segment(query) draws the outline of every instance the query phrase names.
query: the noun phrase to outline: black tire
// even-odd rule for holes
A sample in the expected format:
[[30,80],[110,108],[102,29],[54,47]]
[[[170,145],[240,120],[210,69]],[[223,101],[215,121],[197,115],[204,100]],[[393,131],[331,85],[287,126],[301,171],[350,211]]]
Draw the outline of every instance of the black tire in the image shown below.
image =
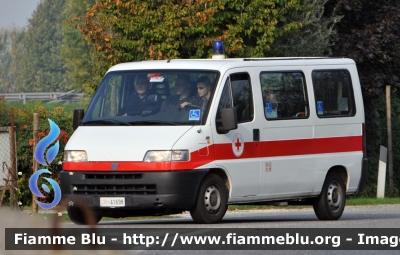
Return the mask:
[[227,208],[228,194],[228,190],[223,181],[218,175],[214,174],[208,174],[202,181],[200,185],[195,204],[194,206],[190,211],[192,219],[197,223],[218,223],[224,216],[226,212]]
[[324,183],[323,188],[320,195],[314,200],[313,208],[316,215],[320,220],[338,220],[341,216],[344,210],[346,199],[346,192],[345,185],[341,176],[337,173],[330,173],[327,177]]
[[[81,208],[77,207],[68,207],[67,210],[70,220],[74,223],[78,225],[87,225],[90,223],[87,218],[88,216],[84,214],[84,212]],[[93,213],[93,224],[97,224],[101,219],[103,217],[95,213]]]

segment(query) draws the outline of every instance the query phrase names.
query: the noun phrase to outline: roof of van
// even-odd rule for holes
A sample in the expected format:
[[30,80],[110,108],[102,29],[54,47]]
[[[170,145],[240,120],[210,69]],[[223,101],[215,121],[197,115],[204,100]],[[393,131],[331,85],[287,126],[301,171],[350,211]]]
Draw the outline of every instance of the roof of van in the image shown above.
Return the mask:
[[190,70],[194,69],[209,70],[218,70],[237,67],[262,66],[288,66],[292,65],[295,66],[304,65],[308,66],[317,65],[336,65],[355,64],[354,60],[347,58],[312,57],[290,57],[286,58],[238,58],[216,59],[183,59],[161,60],[155,60],[131,62],[118,64],[110,68],[108,71],[140,70],[169,69],[183,69]]

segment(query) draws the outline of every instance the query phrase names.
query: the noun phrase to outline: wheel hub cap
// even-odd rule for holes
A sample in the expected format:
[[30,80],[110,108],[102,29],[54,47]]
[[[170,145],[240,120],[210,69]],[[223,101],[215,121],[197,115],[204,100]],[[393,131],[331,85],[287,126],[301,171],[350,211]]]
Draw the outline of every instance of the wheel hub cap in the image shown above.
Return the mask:
[[342,200],[341,202],[342,192],[338,186],[336,182],[332,182],[329,186],[327,195],[328,203],[330,210],[334,212],[339,210]]
[[206,189],[204,200],[207,211],[211,212],[216,210],[220,207],[221,201],[221,196],[219,191],[213,184]]

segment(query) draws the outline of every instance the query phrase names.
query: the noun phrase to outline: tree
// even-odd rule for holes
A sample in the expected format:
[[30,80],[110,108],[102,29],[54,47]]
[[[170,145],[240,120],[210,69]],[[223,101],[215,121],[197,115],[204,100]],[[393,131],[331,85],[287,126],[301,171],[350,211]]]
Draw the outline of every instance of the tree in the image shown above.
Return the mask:
[[15,92],[19,91],[20,87],[20,75],[23,68],[25,51],[24,46],[24,38],[27,29],[23,28],[14,27],[10,29],[1,29],[0,32],[0,92]]
[[91,94],[93,91],[94,84],[98,84],[99,81],[94,74],[94,64],[95,60],[93,55],[89,54],[94,46],[89,46],[87,42],[83,40],[83,35],[76,26],[67,21],[76,17],[85,16],[86,10],[95,4],[95,0],[86,0],[82,1],[66,0],[65,8],[62,15],[66,21],[63,27],[62,26],[63,43],[61,47],[61,56],[65,62],[66,76],[69,84],[71,88]]
[[[88,42],[93,45],[98,64],[96,69],[99,75],[103,75],[105,70],[114,64],[129,61],[151,59],[202,58],[211,57],[211,45],[216,38],[224,41],[227,57],[260,57],[265,56],[274,40],[279,36],[299,27],[300,22],[291,22],[279,28],[278,23],[285,20],[285,16],[289,11],[300,7],[300,0],[253,0],[249,1],[237,0],[155,0],[151,1],[139,0],[101,0],[88,10],[84,18],[76,18],[72,20],[78,25]],[[83,25],[78,24],[83,21]]]
[[292,22],[296,22],[302,24],[300,28],[287,33],[281,37],[277,38],[271,47],[271,51],[270,56],[282,56],[286,57],[303,56],[318,56],[331,55],[331,47],[337,39],[337,32],[334,27],[340,20],[343,16],[338,16],[333,13],[325,13],[325,5],[329,0],[304,0],[301,9],[297,9],[291,10],[284,24],[289,24]]
[[26,28],[24,27],[22,28],[14,28],[11,32],[11,51],[12,63],[10,67],[11,69],[11,74],[13,78],[13,82],[14,82],[13,86],[16,90],[12,92],[24,92],[23,75],[29,64],[27,57],[25,43]]
[[43,0],[38,6],[32,17],[29,21],[28,29],[25,42],[26,52],[28,58],[29,64],[24,75],[23,83],[25,83],[25,92],[44,91],[63,91],[71,88],[66,80],[64,62],[60,55],[62,42],[62,21],[63,19],[61,14],[66,0],[60,0],[56,1],[50,0]]
[[10,44],[11,44],[10,39],[10,32],[6,29],[1,29],[0,32],[0,92],[8,92],[9,89],[11,89],[11,72],[9,66],[10,68],[11,63]]
[[[337,24],[339,39],[332,49],[334,56],[345,56],[351,58],[356,62],[364,94],[365,100],[367,100],[367,106],[373,106],[372,100],[385,93],[385,86],[390,84],[394,88],[399,88],[400,84],[398,79],[400,60],[400,8],[395,1],[389,0],[383,1],[373,0],[332,0],[328,6],[331,9],[335,8],[336,13],[344,16],[341,22]],[[371,109],[367,112],[372,113]]]
[[[361,84],[364,100],[366,119],[367,143],[367,153],[369,160],[369,168],[368,185],[363,193],[373,197],[376,193],[375,185],[377,180],[377,173],[376,168],[379,158],[379,145],[385,145],[387,141],[386,132],[386,125],[380,119],[376,119],[380,114],[383,118],[386,114],[384,97],[386,85],[391,85],[393,91],[398,93],[399,89],[399,81],[400,49],[399,45],[400,37],[400,9],[396,1],[390,0],[381,1],[377,0],[330,0],[326,7],[331,10],[335,9],[337,14],[344,16],[341,22],[337,24],[339,39],[333,47],[332,51],[334,56],[348,57],[352,59],[356,62]],[[397,108],[396,104],[398,95],[393,93],[393,110]],[[400,181],[400,172],[394,168],[394,178]],[[395,156],[394,161],[394,167],[400,163],[400,158]],[[393,143],[394,145],[398,144],[398,140],[394,136]],[[394,146],[394,156],[396,152],[397,147]],[[398,123],[396,119],[392,124]],[[394,135],[397,133],[394,128]]]

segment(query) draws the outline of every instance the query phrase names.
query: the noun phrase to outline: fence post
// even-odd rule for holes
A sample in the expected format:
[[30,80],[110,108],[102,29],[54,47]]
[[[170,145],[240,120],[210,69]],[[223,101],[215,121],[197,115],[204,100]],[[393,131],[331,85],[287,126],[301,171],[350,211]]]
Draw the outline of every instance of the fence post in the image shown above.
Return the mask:
[[387,148],[383,147],[385,146],[380,146],[380,153],[378,170],[378,174],[377,191],[377,198],[384,198],[385,192],[386,171],[387,153]]
[[10,114],[11,126],[9,130],[10,140],[10,156],[11,164],[10,168],[11,178],[10,200],[10,205],[12,209],[17,208],[17,192],[18,184],[17,180],[18,176],[16,166],[16,158],[15,153],[16,155],[15,140],[14,117],[13,112],[13,108],[10,108]]
[[[36,148],[38,141],[38,128],[39,124],[38,113],[34,113],[33,116],[33,175],[38,169],[38,163],[35,159],[35,156],[34,156]],[[38,213],[38,206],[36,202],[37,198],[37,196],[32,193],[32,212],[34,213]]]

